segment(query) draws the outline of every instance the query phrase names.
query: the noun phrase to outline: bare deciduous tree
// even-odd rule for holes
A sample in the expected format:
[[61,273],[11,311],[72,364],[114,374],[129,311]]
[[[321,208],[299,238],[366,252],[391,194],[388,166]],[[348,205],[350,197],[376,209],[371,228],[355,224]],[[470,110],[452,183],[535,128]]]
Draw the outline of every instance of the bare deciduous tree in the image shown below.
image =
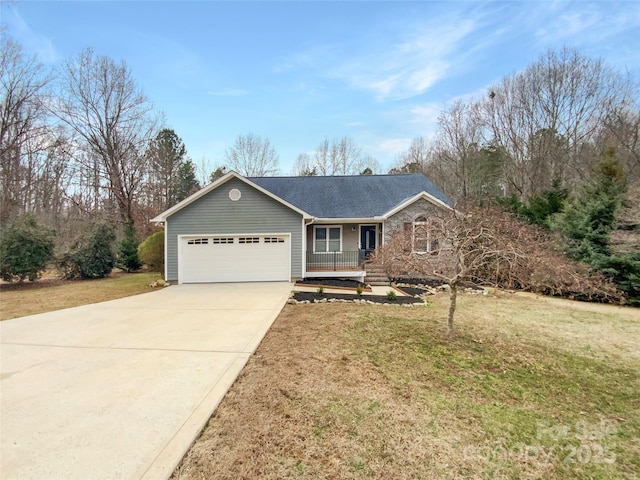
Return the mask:
[[325,138],[318,146],[313,154],[313,158],[312,171],[315,170],[317,174],[325,176],[342,175],[358,175],[369,167],[373,173],[379,168],[376,160],[368,156],[363,156],[362,149],[356,145],[350,137],[346,136],[332,142]]
[[278,174],[279,162],[279,157],[277,152],[268,139],[262,139],[261,137],[250,132],[245,135],[240,135],[236,138],[233,146],[227,149],[225,155],[227,164],[233,170],[243,175],[251,177],[272,176]]
[[113,196],[120,217],[126,223],[132,220],[135,200],[142,186],[147,167],[147,162],[144,153],[156,126],[156,120],[152,115],[152,105],[134,81],[128,68],[123,62],[117,63],[105,56],[97,56],[88,48],[75,58],[66,62],[62,68],[60,98],[53,111],[61,119],[101,162],[101,175],[105,176],[109,193]]
[[317,175],[317,171],[313,161],[310,156],[306,153],[300,153],[296,159],[292,172],[294,176],[312,176]]
[[515,219],[509,213],[490,207],[479,208],[468,205],[463,210],[443,209],[427,212],[410,228],[394,234],[389,241],[377,249],[370,261],[379,265],[393,278],[438,278],[449,285],[449,307],[447,319],[447,337],[454,335],[454,320],[458,291],[462,282],[473,282],[507,288],[516,288],[549,294],[576,295],[610,301],[622,301],[622,296],[612,283],[602,275],[593,273],[585,264],[569,261],[560,253],[554,240],[548,232]]
[[28,199],[24,196],[30,197],[33,190],[38,159],[57,143],[54,132],[46,124],[46,111],[44,107],[45,88],[51,79],[44,73],[42,65],[33,57],[28,57],[24,55],[20,46],[3,36],[0,42],[0,188],[2,189],[0,197],[0,220],[5,221],[11,215],[28,209]]
[[630,79],[611,70],[600,60],[593,60],[582,55],[576,50],[566,48],[555,51],[551,50],[522,72],[506,77],[499,83],[491,87],[489,96],[479,103],[488,129],[488,139],[493,139],[506,151],[509,161],[505,165],[505,177],[513,191],[523,199],[550,189],[554,182],[563,186],[576,180],[582,181],[589,175],[592,157],[589,147],[610,113],[627,102],[632,95]]
[[477,104],[457,101],[439,116],[438,123],[439,128],[435,143],[442,169],[448,176],[449,191],[457,197],[464,200],[481,195],[483,182],[481,166],[483,158],[480,152],[483,136],[482,120]]

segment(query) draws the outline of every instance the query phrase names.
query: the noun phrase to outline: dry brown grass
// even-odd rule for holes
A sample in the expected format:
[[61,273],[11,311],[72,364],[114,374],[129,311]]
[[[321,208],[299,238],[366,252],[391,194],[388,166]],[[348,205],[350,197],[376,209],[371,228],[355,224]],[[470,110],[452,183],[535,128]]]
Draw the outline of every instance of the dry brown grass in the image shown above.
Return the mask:
[[139,273],[129,274],[117,272],[112,274],[109,278],[94,280],[65,281],[49,276],[35,282],[13,283],[0,283],[0,320],[4,320],[77,306],[120,298],[150,291],[149,283],[161,277],[156,273]]
[[[532,478],[629,478],[640,462],[640,372],[640,357],[632,339],[640,338],[640,315],[638,310],[594,307],[503,294],[489,297],[464,296],[460,299],[457,340],[444,339],[445,297],[437,296],[432,307],[408,308],[337,304],[287,305],[175,473],[173,479],[270,479],[293,478],[313,479]],[[562,461],[576,448],[574,439],[536,439],[536,422],[544,421],[553,426],[571,426],[581,419],[596,424],[599,418],[614,423],[620,434],[613,440],[617,460],[612,464],[595,462],[566,464]],[[550,462],[516,456],[514,448],[523,445],[538,445],[557,449]],[[497,445],[504,445],[511,455],[478,455]]]

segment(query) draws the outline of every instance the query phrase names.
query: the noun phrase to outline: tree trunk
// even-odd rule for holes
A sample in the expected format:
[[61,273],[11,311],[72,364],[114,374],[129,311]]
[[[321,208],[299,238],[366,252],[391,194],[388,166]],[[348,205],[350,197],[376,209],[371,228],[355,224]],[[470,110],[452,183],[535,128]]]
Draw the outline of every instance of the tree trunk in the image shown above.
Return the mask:
[[457,283],[452,283],[454,284],[450,284],[449,301],[449,305],[447,325],[447,338],[453,338],[454,334],[454,316],[456,307],[457,295],[457,291],[458,287]]

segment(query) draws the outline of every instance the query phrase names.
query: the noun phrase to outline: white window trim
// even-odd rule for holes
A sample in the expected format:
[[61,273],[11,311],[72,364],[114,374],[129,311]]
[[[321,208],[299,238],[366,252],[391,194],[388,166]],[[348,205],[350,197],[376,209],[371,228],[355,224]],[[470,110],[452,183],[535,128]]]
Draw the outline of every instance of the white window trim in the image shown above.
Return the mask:
[[[432,239],[433,231],[433,220],[428,219],[424,221],[420,221],[414,220],[412,223],[411,239],[412,247],[412,253],[421,254],[430,254],[438,251],[440,248],[432,249],[432,242],[437,239]],[[416,250],[415,244],[416,240],[416,227],[425,228],[426,234],[426,238],[427,250]]]
[[[343,234],[342,225],[314,225],[313,232],[313,253],[319,254],[338,253],[342,253],[343,241]],[[317,251],[316,246],[316,228],[327,228],[327,235],[326,239],[327,245],[327,250],[329,247],[329,233],[328,229],[333,228],[339,228],[340,234],[340,247],[338,252],[333,252],[328,250],[322,251]]]

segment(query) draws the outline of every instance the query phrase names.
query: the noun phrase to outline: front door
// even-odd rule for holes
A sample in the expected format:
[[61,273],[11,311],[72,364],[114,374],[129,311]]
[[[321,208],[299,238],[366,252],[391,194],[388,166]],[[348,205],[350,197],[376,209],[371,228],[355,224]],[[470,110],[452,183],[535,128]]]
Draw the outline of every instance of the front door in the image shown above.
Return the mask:
[[366,225],[364,226],[360,226],[360,240],[361,250],[364,250],[365,257],[368,257],[371,252],[376,248],[376,225]]

